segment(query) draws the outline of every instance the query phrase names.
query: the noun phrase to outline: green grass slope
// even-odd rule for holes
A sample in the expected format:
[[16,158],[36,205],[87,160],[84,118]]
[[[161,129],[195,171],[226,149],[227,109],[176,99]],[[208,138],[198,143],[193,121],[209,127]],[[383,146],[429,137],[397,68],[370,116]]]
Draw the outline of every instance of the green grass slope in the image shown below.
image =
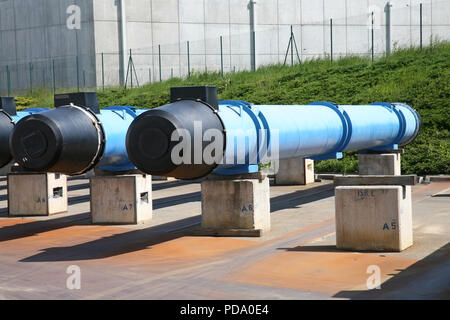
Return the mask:
[[[309,61],[292,67],[277,65],[259,68],[256,72],[239,72],[227,74],[223,77],[218,73],[195,73],[188,79],[175,78],[168,81],[155,83],[134,89],[110,88],[99,92],[99,101],[102,106],[113,105],[129,105],[141,107],[155,107],[165,104],[169,101],[169,90],[171,86],[190,85],[217,85],[220,99],[236,99],[249,101],[256,104],[305,104],[315,101],[332,101],[339,104],[365,104],[382,101],[393,102],[405,102],[419,111],[424,125],[416,141],[407,146],[402,161],[403,173],[429,174],[450,173],[450,43],[438,43],[421,50],[414,48],[398,50],[386,58],[377,59],[373,64],[369,59],[358,57],[346,57],[333,62],[321,59]],[[350,152],[345,155],[343,159],[316,162],[316,172],[342,172],[349,173],[357,171],[357,154]],[[53,97],[49,92],[41,91],[28,96],[19,98],[17,102],[20,107],[52,106]]]

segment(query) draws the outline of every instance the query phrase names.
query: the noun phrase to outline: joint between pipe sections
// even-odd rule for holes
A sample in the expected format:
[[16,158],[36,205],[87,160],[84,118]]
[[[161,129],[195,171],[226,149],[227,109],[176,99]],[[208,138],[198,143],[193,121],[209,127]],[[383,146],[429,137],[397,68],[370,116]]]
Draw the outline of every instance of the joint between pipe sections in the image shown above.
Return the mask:
[[[262,129],[259,121],[257,116],[251,108],[243,105],[242,110],[248,114],[253,121],[255,125],[256,136],[257,140],[257,160],[258,164],[260,160],[260,145],[261,141],[260,136],[261,129]],[[250,163],[250,158],[249,161]]]
[[411,111],[416,121],[416,127],[414,132],[412,136],[407,140],[403,143],[398,145],[402,146],[406,145],[412,142],[417,136],[419,132],[422,125],[422,120],[420,114],[413,108],[407,104],[405,103],[398,102],[394,102],[393,105],[401,105],[401,106],[406,108]]
[[[343,134],[341,139],[334,148],[327,156],[334,155],[330,158],[339,158],[339,154],[344,150],[350,141],[352,134],[352,128],[351,121],[347,113],[339,108],[340,107],[336,103],[324,101],[320,101],[316,102],[313,102],[307,105],[319,105],[328,107],[332,109],[337,113],[340,118],[342,122],[343,128]],[[314,160],[319,160],[318,158]],[[322,160],[324,159],[319,159]]]
[[[218,114],[218,110],[209,104],[204,101],[200,100],[194,100],[203,104],[212,110],[213,114],[218,118],[221,124],[223,129],[222,131],[224,136],[223,155],[227,154],[226,153],[227,143],[226,134],[227,136],[225,125],[223,121],[219,115]],[[217,163],[215,168],[219,167]],[[214,171],[214,169],[210,172],[210,173]]]
[[398,144],[402,139],[405,134],[406,130],[406,120],[402,112],[392,103],[382,102],[378,102],[380,103],[373,103],[370,105],[376,105],[383,106],[391,110],[395,113],[399,120],[399,127],[400,125],[399,131],[396,137],[392,143],[390,144],[393,145],[398,145]]
[[[266,150],[267,153],[269,149],[270,151],[271,149],[271,133],[268,122],[266,118],[263,113],[259,110],[257,110],[257,116],[260,120],[262,124],[262,125],[265,129],[266,137],[266,145],[264,149],[262,150]],[[260,161],[260,154],[259,156],[260,150],[260,145],[265,142],[261,142],[261,144],[258,144],[258,161]]]
[[84,169],[76,173],[71,174],[74,175],[82,174],[90,170],[95,167],[102,157],[104,153],[105,149],[106,139],[106,134],[102,124],[100,120],[92,110],[88,108],[72,105],[72,107],[77,108],[81,110],[94,120],[93,123],[97,130],[99,134],[99,143],[98,147],[97,152],[90,164]]
[[[262,112],[256,108],[254,108],[252,104],[248,102],[240,100],[225,100],[219,102],[219,106],[222,105],[226,105],[238,107],[240,108],[241,112],[243,111],[247,113],[253,121],[255,125],[257,140],[257,162],[259,163],[261,160],[261,150],[269,150],[270,143],[271,139],[270,131],[268,125],[268,123]],[[267,148],[261,148],[264,141],[262,141],[260,134],[262,128],[266,129],[266,140]]]

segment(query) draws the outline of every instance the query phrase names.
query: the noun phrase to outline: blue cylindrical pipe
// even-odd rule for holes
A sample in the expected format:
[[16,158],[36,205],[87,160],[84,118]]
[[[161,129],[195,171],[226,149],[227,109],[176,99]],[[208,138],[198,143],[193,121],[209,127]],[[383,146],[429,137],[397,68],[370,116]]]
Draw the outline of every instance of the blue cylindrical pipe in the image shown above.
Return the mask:
[[129,106],[112,106],[101,110],[97,116],[102,124],[103,126],[106,141],[105,144],[105,150],[97,166],[100,170],[116,172],[133,170],[137,168],[132,164],[127,155],[125,139],[128,128],[135,118],[139,115],[148,110],[149,109],[139,109]]
[[129,126],[138,115],[146,111],[128,106],[112,106],[98,111],[97,113],[90,109],[71,104],[59,107],[42,113],[29,115],[22,119],[14,129],[10,141],[10,145],[14,159],[23,167],[34,172],[54,172],[72,175],[81,174],[95,167],[103,171],[120,172],[133,170],[137,168],[128,159],[125,142],[126,134]]
[[[256,165],[265,156],[260,152],[256,152],[258,158],[251,157],[255,149],[263,150],[274,148],[273,143],[278,142],[278,159],[286,159],[298,157],[306,157],[318,160],[337,158],[341,158],[343,151],[372,149],[377,150],[397,149],[398,145],[403,145],[412,141],[418,133],[420,126],[420,117],[414,109],[403,103],[377,103],[369,105],[352,106],[348,105],[338,105],[328,102],[316,102],[309,105],[253,105],[240,101],[222,101],[219,105],[218,114],[222,121],[226,132],[243,129],[256,133],[260,128],[259,141],[248,134],[250,144],[238,154],[227,148],[223,163],[215,171],[220,174],[235,173],[237,166],[233,165],[243,158],[248,158],[249,162],[240,166],[240,170],[245,171],[245,165]],[[227,145],[236,145],[236,136],[227,134]],[[249,171],[253,171],[254,167],[249,167]]]
[[[142,171],[147,173],[186,179],[195,179],[213,172],[219,174],[238,174],[258,171],[259,162],[300,157],[318,160],[342,157],[342,152],[350,150],[384,150],[395,149],[412,141],[418,134],[420,127],[420,117],[415,110],[403,103],[377,103],[359,106],[339,105],[329,102],[317,102],[306,105],[255,105],[242,101],[221,101],[217,108],[199,99],[188,98],[175,100],[171,104],[145,112],[132,123],[127,133],[127,151],[132,162]],[[210,139],[209,130],[221,131],[223,143],[214,151],[220,154],[216,163],[212,164],[206,161],[196,163],[194,155],[196,149],[192,146],[198,145],[198,137],[208,137],[207,141],[220,140],[221,136],[217,134],[217,139]],[[173,139],[173,132],[180,130],[188,130],[188,146],[182,153],[187,156],[188,163],[179,163],[173,159],[173,151],[179,149]],[[203,139],[198,150],[203,153],[209,148]],[[145,131],[152,131],[153,139],[143,139]],[[200,133],[195,131],[195,127],[200,127]]]

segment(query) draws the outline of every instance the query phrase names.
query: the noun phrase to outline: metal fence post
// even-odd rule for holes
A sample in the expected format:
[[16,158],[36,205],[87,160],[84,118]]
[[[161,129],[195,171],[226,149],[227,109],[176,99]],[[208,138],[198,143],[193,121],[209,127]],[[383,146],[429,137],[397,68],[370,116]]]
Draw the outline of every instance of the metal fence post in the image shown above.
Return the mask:
[[7,86],[8,96],[12,95],[11,94],[11,85],[10,70],[9,65],[6,66],[7,74]]
[[79,67],[79,57],[77,54],[76,59],[76,65],[77,81],[77,87],[79,93],[80,91],[80,82]]
[[224,76],[224,72],[223,57],[223,39],[221,35],[220,37],[220,49],[221,65],[221,74],[222,78]]
[[162,77],[161,62],[161,47],[162,46],[158,45],[159,57],[159,72],[160,82],[162,82]]
[[290,29],[290,38],[291,44],[290,42],[291,56],[291,65],[292,67],[294,63],[293,60],[294,62],[293,46],[293,27],[291,24]]
[[32,75],[32,64],[30,61],[29,66],[30,82],[30,92],[32,95],[33,90]]
[[372,63],[374,60],[374,13],[372,10],[371,15],[371,57]]
[[187,43],[187,52],[188,68],[188,77],[189,79],[191,74],[190,63],[190,45],[188,40]]
[[333,21],[331,17],[330,19],[330,58],[332,62],[333,60]]
[[255,71],[256,69],[256,53],[255,42],[256,44],[255,37],[255,23],[254,16],[255,18],[254,9],[255,2],[254,0],[250,0],[248,6],[250,18],[250,59],[251,71]]
[[420,47],[421,51],[423,47],[423,6],[421,2],[420,4]]
[[102,86],[104,92],[105,89],[105,80],[104,65],[104,53],[101,54],[102,60]]
[[152,83],[152,79],[151,68],[149,68],[149,83],[151,84]]
[[53,82],[53,92],[55,95],[56,91],[56,80],[55,65],[55,61],[53,58],[52,62],[52,66]]
[[391,29],[390,12],[390,6],[391,8],[390,2],[387,2],[385,6],[386,25],[386,56],[390,54],[391,38],[391,32],[390,27]]
[[129,50],[129,55],[130,55],[128,68],[130,68],[131,82],[130,81],[131,87],[132,89],[133,87],[133,73],[132,66],[131,64],[133,63],[132,56],[132,49]]

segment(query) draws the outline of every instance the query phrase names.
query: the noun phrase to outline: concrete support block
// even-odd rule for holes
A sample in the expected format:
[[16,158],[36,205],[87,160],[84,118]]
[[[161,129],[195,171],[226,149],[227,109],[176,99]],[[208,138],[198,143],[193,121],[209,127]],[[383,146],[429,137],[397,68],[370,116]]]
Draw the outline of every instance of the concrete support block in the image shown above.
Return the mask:
[[247,178],[223,178],[219,178],[202,182],[201,186],[202,202],[202,230],[215,230],[217,235],[232,235],[232,233],[224,231],[236,230],[235,236],[244,235],[243,230],[259,230],[260,232],[253,234],[259,236],[263,233],[270,230],[270,200],[269,179],[263,175],[260,179],[251,177]]
[[401,158],[400,154],[396,153],[391,153],[387,154],[359,154],[359,175],[401,175]]
[[47,216],[68,211],[67,179],[66,175],[51,173],[12,173],[8,175],[8,204],[9,216]]
[[148,175],[137,174],[135,175],[109,176],[98,176],[90,178],[91,209],[92,221],[93,224],[139,224],[152,219],[152,177]]
[[299,158],[292,158],[294,159],[280,160],[279,163],[278,170],[275,175],[275,185],[306,185],[312,183],[314,183],[315,179],[314,172],[314,161],[309,159]]
[[336,236],[337,248],[350,250],[391,251],[401,251],[413,245],[411,187],[409,186],[341,186],[336,188],[335,194],[336,224]]

